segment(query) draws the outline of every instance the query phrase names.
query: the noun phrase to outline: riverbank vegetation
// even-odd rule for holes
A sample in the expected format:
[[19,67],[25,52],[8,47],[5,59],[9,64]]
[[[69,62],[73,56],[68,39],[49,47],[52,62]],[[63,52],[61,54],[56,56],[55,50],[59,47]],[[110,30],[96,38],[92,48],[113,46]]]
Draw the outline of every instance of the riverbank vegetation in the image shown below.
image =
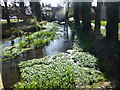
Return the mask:
[[[78,44],[79,47],[82,47],[83,51],[89,52],[90,54],[95,55],[98,59],[98,66],[100,69],[100,71],[104,72],[107,79],[111,81],[111,83],[115,85],[114,89],[115,88],[120,88],[119,83],[120,78],[119,75],[120,73],[118,69],[119,68],[120,60],[119,56],[120,48],[120,42],[118,37],[119,35],[119,27],[120,29],[119,22],[119,15],[118,10],[119,6],[118,2],[110,3],[105,2],[106,7],[106,11],[107,19],[106,21],[102,21],[101,18],[101,13],[100,15],[101,10],[99,5],[102,4],[98,2],[98,6],[96,8],[96,14],[95,21],[91,21],[91,14],[87,14],[91,12],[87,12],[88,10],[90,11],[90,5],[92,5],[88,2],[84,3],[80,3],[80,2],[78,3],[74,3],[74,11],[75,11],[77,7],[77,9],[81,8],[82,9],[81,12],[79,9],[79,12],[74,12],[74,22],[70,22],[72,23],[72,26],[70,27],[74,28],[75,32],[77,36]],[[75,18],[80,16],[79,15],[80,15],[82,18],[83,19]],[[95,23],[95,25],[94,26],[91,22]],[[79,14],[77,13],[81,13],[82,14],[77,15]],[[82,21],[80,24],[80,20]],[[85,12],[83,10],[84,8]],[[116,9],[115,7],[116,5]],[[77,22],[77,26],[76,24]],[[104,25],[104,29],[103,27]],[[83,5],[80,5],[81,4]]]
[[98,59],[94,57],[94,56],[90,54],[85,52],[81,52],[76,49],[77,50],[73,50],[73,51],[71,54],[67,53],[61,53],[51,56],[47,56],[43,58],[39,59],[27,60],[29,61],[22,62],[19,64],[18,65],[20,69],[21,74],[21,78],[20,82],[17,83],[13,86],[16,88],[54,88],[58,89],[65,88],[73,89],[78,88],[104,88],[107,86],[100,86],[97,84],[107,82],[106,78],[105,78],[103,73],[98,69],[97,64]]
[[58,25],[54,23],[47,23],[47,25],[43,26],[47,29],[40,31],[36,32],[32,34],[30,34],[28,33],[25,37],[23,41],[22,39],[18,42],[20,43],[16,43],[12,46],[9,46],[2,49],[3,51],[3,59],[2,59],[3,61],[12,59],[16,57],[22,53],[30,50],[35,48],[42,47],[49,44],[51,40],[55,39],[56,38],[54,37],[59,38],[59,35],[55,33],[57,32],[60,25]]
[[[120,6],[118,2],[97,2],[97,6],[92,6],[91,2],[69,2],[69,0],[63,2],[64,4],[63,6],[59,5],[57,7],[53,7],[49,4],[50,5],[43,5],[46,3],[41,3],[41,1],[36,2],[28,1],[29,5],[27,7],[25,1],[21,2],[12,1],[15,3],[11,3],[12,7],[7,5],[8,2],[3,1],[2,9],[3,19],[6,19],[6,23],[4,20],[2,23],[2,30],[3,28],[2,36],[4,40],[3,45],[2,54],[3,67],[10,64],[12,66],[3,69],[4,74],[7,74],[9,78],[8,72],[9,72],[12,68],[13,72],[9,74],[15,73],[20,71],[20,78],[18,81],[12,82],[11,86],[16,89],[27,88],[33,88],[40,89],[38,88],[47,89],[78,89],[82,88],[86,89],[90,88],[92,89],[98,88],[109,89],[107,88],[114,89],[119,89],[120,87],[119,83],[120,79],[120,59],[119,55],[120,51],[120,36],[119,29],[120,31],[119,14],[119,6]],[[25,59],[26,61],[23,60],[17,61],[21,63],[13,62],[17,57],[23,53],[25,53],[24,58],[26,58],[28,51],[34,49],[43,48],[44,46],[49,45],[50,42],[55,39],[59,39],[59,36],[64,38],[60,38],[61,43],[57,43],[57,45],[55,48],[60,46],[58,44],[65,46],[69,46],[70,42],[72,42],[73,42],[73,46],[69,48],[65,48],[61,47],[58,49],[65,49],[64,52],[58,53],[61,51],[54,50],[54,48],[50,51],[58,54],[47,56],[42,58],[34,59],[30,57],[32,60]],[[102,13],[102,6],[106,6],[106,16],[104,16],[104,19],[101,19]],[[34,54],[38,55],[45,54],[42,50],[39,54],[35,50]],[[72,35],[68,30],[68,26],[70,26],[72,30]],[[9,19],[17,16],[18,21]],[[5,45],[8,39],[10,45]],[[16,15],[12,15],[11,11]],[[17,37],[18,41],[15,41]],[[4,62],[8,60],[10,62]],[[3,75],[4,79],[6,77]],[[74,38],[73,41],[71,38]],[[71,34],[71,36],[68,35]],[[14,77],[9,77],[12,78]],[[10,80],[5,80],[8,81]],[[73,37],[72,36],[73,33]]]

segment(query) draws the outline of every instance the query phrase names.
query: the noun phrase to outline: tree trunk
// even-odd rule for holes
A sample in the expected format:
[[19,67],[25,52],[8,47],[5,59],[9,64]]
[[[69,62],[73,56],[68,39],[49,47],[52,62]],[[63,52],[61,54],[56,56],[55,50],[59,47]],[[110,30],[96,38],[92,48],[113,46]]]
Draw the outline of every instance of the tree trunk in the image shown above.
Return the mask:
[[10,24],[10,20],[9,16],[10,14],[8,9],[7,2],[4,2],[5,6],[5,14],[7,21],[8,24]]
[[96,14],[95,21],[95,31],[94,29],[95,36],[99,36],[97,37],[101,36],[100,30],[101,22],[100,24],[101,18],[101,12],[102,2],[97,2],[96,12],[95,10]]
[[115,41],[115,42],[118,41],[118,28],[119,14],[119,3],[117,2],[107,2],[106,5],[106,11],[107,19],[106,32],[106,37],[107,41],[111,42],[112,40],[112,42]]
[[74,15],[75,25],[74,26],[76,31],[79,31],[81,29],[80,20],[80,3],[79,2],[75,2],[73,3]]
[[67,25],[68,23],[68,16],[69,6],[69,2],[67,2],[67,10],[65,14],[65,21]]
[[20,4],[20,8],[23,16],[23,21],[25,22],[27,19],[25,11],[25,8],[23,0],[21,0]]
[[41,4],[40,6],[40,1],[38,0],[38,2],[30,2],[31,7],[32,11],[32,13],[33,13],[37,20],[37,21],[41,21],[42,13]]
[[88,34],[91,29],[91,2],[82,2],[82,8],[81,6],[82,10],[81,9],[82,12],[81,14],[82,18],[82,31],[87,34],[87,32]]

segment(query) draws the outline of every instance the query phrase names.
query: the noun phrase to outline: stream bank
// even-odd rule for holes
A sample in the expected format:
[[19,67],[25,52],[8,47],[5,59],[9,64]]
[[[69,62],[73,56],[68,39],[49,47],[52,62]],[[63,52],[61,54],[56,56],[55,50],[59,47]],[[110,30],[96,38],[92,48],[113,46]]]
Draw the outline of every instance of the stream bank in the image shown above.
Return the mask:
[[32,59],[37,58],[41,58],[48,55],[52,55],[56,54],[60,52],[66,52],[66,50],[70,49],[72,47],[72,43],[73,39],[72,32],[68,26],[68,34],[65,30],[64,32],[64,26],[60,26],[62,27],[59,27],[59,31],[56,33],[61,36],[60,37],[55,39],[52,42],[51,40],[48,46],[44,46],[43,48],[39,48],[33,49],[28,52],[24,52],[17,57],[12,60],[7,60],[9,61],[2,62],[2,73],[3,83],[5,88],[9,88],[14,84],[20,80],[19,70],[17,66],[17,64],[23,61],[31,60]]
[[64,53],[60,53],[50,56],[52,55],[39,59],[34,59],[22,62],[18,65],[20,69],[21,80],[15,84],[14,83],[14,88],[43,88],[41,89],[48,88],[54,88],[58,89],[65,88],[73,89],[84,88],[104,88],[109,87],[105,85],[105,83],[109,83],[104,76],[104,75],[99,69],[97,65],[98,59],[94,56],[87,52],[85,52],[81,49],[75,44],[74,44],[71,50],[66,50],[68,51]]

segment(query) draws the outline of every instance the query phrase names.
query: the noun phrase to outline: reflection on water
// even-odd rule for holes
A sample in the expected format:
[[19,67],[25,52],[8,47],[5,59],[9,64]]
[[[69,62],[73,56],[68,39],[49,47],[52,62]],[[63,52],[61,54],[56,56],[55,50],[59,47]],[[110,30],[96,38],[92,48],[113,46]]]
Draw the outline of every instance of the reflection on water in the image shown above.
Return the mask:
[[55,40],[51,42],[49,46],[45,46],[45,49],[44,47],[43,51],[46,57],[46,55],[53,55],[59,52],[64,52],[72,46],[72,33],[69,27],[68,28],[68,33],[66,33],[66,30],[63,34],[62,32],[62,37],[58,38],[60,39],[55,39]]
[[[13,40],[15,44],[16,43],[19,43],[20,40],[24,40],[25,36],[24,35],[21,39],[20,37]],[[3,43],[2,46],[3,48],[8,46],[12,46],[12,45],[11,41],[6,42],[8,43]]]
[[[52,41],[51,41],[49,45],[44,47],[45,48],[40,49],[42,48],[38,48],[25,53],[23,53],[16,58],[12,60],[5,62],[2,63],[2,73],[3,83],[5,88],[9,88],[20,79],[19,74],[19,70],[16,65],[17,64],[22,61],[30,60],[34,58],[41,58],[48,55],[52,55],[56,54],[60,52],[64,52],[68,49],[71,48],[72,44],[72,33],[69,26],[68,28],[69,29],[64,31],[64,27],[62,27],[61,26],[60,31],[63,30],[64,32],[62,33],[62,37],[58,38],[60,39],[56,39]],[[19,40],[17,39],[15,43],[18,43]]]

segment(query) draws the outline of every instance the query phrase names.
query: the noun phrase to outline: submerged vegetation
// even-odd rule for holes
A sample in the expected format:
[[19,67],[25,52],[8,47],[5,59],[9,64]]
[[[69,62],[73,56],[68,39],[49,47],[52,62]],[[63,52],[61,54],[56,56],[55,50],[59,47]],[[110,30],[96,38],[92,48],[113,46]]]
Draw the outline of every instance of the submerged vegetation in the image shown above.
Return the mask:
[[[107,81],[106,80],[104,77],[103,73],[96,69],[97,59],[93,56],[87,53],[83,52],[74,51],[74,54],[70,55],[72,54],[64,53],[60,53],[56,55],[51,56],[47,56],[43,58],[39,59],[35,59],[22,62],[19,64],[18,65],[20,69],[21,74],[21,78],[20,82],[17,83],[13,86],[16,88],[60,88],[85,88],[87,87],[92,88],[93,86],[94,85],[103,81]],[[78,61],[80,62],[78,65],[76,61]],[[87,62],[87,66],[86,64]],[[82,58],[79,58],[80,57]],[[84,58],[85,57],[87,58]]]

